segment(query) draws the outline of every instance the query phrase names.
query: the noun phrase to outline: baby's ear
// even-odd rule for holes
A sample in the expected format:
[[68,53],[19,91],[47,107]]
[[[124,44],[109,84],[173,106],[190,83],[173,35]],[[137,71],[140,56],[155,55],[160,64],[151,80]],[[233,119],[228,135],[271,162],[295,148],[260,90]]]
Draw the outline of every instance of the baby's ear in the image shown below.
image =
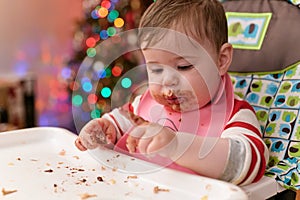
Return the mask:
[[229,66],[230,67],[232,60],[233,48],[231,44],[227,43],[226,43],[224,44],[223,44],[220,50],[218,60],[218,64],[219,72],[220,76],[224,75],[228,70]]

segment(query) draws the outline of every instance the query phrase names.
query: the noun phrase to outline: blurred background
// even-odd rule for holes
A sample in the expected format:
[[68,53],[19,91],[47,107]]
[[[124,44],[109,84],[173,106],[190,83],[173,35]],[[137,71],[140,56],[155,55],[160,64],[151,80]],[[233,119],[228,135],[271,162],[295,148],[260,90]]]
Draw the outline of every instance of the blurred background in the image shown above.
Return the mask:
[[[140,63],[141,59],[131,55],[123,55],[110,65],[98,67],[91,66],[92,72],[77,80],[76,77],[78,69],[86,57],[93,58],[97,53],[96,46],[103,41],[123,31],[136,28],[143,11],[154,1],[130,0],[43,0],[17,0],[13,1],[0,0],[0,23],[1,27],[0,36],[1,43],[0,50],[0,131],[39,126],[53,126],[66,128],[76,133],[87,121],[100,116],[111,109],[111,91],[116,83],[128,70]],[[79,111],[75,113],[80,126],[76,127],[74,123],[72,109]],[[129,90],[134,89],[134,85],[127,84],[125,89]],[[100,80],[101,84],[93,84],[95,79]]]

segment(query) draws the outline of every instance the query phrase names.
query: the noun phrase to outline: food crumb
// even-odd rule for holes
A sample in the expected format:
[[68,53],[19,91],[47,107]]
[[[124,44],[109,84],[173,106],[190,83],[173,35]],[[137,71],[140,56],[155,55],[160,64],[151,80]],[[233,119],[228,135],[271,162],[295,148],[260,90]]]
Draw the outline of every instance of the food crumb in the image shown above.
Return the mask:
[[132,176],[127,176],[127,179],[135,179],[139,178],[135,175],[130,175]]
[[116,184],[116,180],[112,179],[109,181],[112,185],[115,184]]
[[79,158],[79,156],[75,156],[77,155],[74,156],[72,157],[78,160]]
[[159,188],[159,186],[155,186],[153,189],[154,194],[155,193],[162,192],[168,192],[171,190],[167,189]]
[[44,170],[44,172],[51,173],[54,171],[51,169],[47,169],[49,170]]
[[117,168],[112,168],[113,173],[114,172],[117,171]]
[[63,148],[59,153],[59,155],[63,156],[67,153],[66,152]]
[[10,162],[9,164],[8,162],[8,166],[14,166],[14,163]]
[[21,161],[21,158],[19,157],[16,159],[19,161]]
[[91,194],[85,193],[80,195],[81,199],[82,200],[89,199],[87,198],[97,197],[97,195],[95,194]]
[[17,192],[17,190],[7,190],[4,188],[2,188],[2,192],[3,196]]
[[97,179],[99,182],[103,182],[104,181],[102,177],[100,176],[98,176]]

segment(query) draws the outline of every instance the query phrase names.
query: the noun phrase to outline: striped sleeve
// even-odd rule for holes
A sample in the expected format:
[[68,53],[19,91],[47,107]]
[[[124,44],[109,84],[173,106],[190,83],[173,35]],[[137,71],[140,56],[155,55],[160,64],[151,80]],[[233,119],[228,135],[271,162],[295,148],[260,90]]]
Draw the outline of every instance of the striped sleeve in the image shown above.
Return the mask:
[[128,131],[134,126],[128,116],[127,112],[132,112],[135,114],[140,101],[141,96],[137,96],[132,103],[127,103],[121,107],[113,109],[112,111],[103,115],[102,117],[109,120],[114,126],[117,132],[117,139],[121,138],[122,135]]
[[[230,139],[238,141],[242,143],[244,147],[244,163],[241,163],[241,168],[240,173],[235,176],[231,182],[235,184],[246,185],[258,181],[264,174],[269,155],[268,154],[268,150],[265,144],[262,139],[262,135],[259,123],[252,107],[246,101],[235,99],[235,106],[233,112],[229,121],[226,125],[221,137]],[[231,155],[237,154],[237,152],[230,152]]]

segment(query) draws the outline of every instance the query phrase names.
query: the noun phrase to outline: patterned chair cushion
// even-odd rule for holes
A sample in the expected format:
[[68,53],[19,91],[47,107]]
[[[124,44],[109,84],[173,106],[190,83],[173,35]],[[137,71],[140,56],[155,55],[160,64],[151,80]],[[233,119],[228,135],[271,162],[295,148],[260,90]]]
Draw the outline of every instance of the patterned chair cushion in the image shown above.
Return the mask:
[[268,147],[270,152],[270,157],[265,175],[273,177],[282,185],[287,188],[296,189],[294,190],[300,189],[300,119],[300,61],[285,70],[267,74],[263,73],[230,73],[234,88],[236,94],[250,103],[255,110],[261,126],[264,140]]

